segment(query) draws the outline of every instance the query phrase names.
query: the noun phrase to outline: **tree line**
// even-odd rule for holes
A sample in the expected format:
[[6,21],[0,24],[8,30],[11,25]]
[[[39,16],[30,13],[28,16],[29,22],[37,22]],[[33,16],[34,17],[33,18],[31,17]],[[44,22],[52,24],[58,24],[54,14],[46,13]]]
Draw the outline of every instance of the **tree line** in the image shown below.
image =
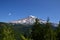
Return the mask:
[[55,30],[53,27],[55,26],[51,25],[53,24],[49,22],[49,20],[48,18],[46,24],[41,24],[37,18],[36,21],[32,28],[31,37],[33,40],[60,40],[60,20],[58,25]]
[[39,19],[36,18],[35,22],[29,32],[30,32],[29,36],[28,36],[25,34],[23,34],[16,32],[11,24],[0,22],[0,40],[60,40],[60,20],[58,25],[55,29],[51,22],[49,22],[49,18],[48,18],[46,23],[44,24],[45,23],[40,23]]

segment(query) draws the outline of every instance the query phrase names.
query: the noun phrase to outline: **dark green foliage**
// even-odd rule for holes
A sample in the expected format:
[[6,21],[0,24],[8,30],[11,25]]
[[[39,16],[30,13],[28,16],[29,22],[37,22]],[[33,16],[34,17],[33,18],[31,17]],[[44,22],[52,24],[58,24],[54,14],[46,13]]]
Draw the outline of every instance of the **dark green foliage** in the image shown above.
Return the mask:
[[10,24],[2,22],[0,22],[0,40],[60,40],[60,20],[58,26],[56,27],[53,26],[52,23],[49,22],[49,18],[48,18],[46,23],[44,24],[45,23],[40,23],[40,22],[36,17],[36,23],[35,21],[34,25],[26,25],[16,24],[14,25],[10,23]]
[[0,36],[1,40],[16,40],[15,37],[14,30],[13,30],[11,25],[6,23],[1,23],[0,26]]
[[36,21],[32,28],[32,30],[31,35],[33,36],[31,36],[33,40],[44,40],[44,31],[43,33],[44,30],[42,26],[42,24],[40,24],[38,19],[36,19]]
[[53,25],[49,22],[49,18],[48,17],[46,24],[43,24],[39,23],[38,19],[36,19],[36,21],[32,28],[32,32],[31,35],[33,36],[31,36],[33,40],[57,40],[56,37],[56,31],[57,30],[53,29]]
[[60,20],[57,28],[57,32],[56,30],[57,34],[57,40],[60,40]]
[[45,28],[45,37],[44,35],[45,39],[46,40],[56,40],[54,36],[55,36],[54,31],[52,28],[53,27],[49,21],[49,20],[48,18]]

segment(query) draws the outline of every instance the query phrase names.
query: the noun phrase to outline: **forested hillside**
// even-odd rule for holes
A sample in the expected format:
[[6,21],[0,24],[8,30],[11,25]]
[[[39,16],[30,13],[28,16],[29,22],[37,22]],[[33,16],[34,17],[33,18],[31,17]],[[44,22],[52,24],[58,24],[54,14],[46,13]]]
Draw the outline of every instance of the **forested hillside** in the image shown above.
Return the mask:
[[34,20],[37,21],[32,25],[28,25],[14,24],[15,25],[8,23],[0,22],[0,40],[60,40],[60,20],[58,25],[59,26],[55,27],[49,22],[49,19],[47,19],[46,24],[43,23],[42,25],[39,21],[39,19]]

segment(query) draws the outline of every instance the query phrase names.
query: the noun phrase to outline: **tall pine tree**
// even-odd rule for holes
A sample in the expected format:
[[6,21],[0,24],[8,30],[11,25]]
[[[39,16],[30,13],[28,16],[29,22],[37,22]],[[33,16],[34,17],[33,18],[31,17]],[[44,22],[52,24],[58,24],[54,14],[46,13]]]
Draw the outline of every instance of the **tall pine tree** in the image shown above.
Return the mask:
[[33,26],[32,29],[31,36],[32,34],[32,39],[35,40],[44,40],[44,36],[42,24],[41,25],[38,19],[36,19],[36,21]]
[[60,40],[60,20],[59,22],[56,33],[57,33],[57,40]]
[[49,18],[48,18],[46,23],[45,30],[45,37],[44,35],[45,40],[55,40],[54,37],[54,31],[53,31],[51,23],[49,22]]

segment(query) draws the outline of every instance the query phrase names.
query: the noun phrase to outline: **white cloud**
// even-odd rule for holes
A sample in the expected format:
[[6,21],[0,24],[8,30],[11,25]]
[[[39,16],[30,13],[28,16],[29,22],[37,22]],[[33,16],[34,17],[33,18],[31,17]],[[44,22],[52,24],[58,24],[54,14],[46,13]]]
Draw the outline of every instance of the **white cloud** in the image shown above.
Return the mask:
[[7,15],[11,16],[13,14],[10,13]]

